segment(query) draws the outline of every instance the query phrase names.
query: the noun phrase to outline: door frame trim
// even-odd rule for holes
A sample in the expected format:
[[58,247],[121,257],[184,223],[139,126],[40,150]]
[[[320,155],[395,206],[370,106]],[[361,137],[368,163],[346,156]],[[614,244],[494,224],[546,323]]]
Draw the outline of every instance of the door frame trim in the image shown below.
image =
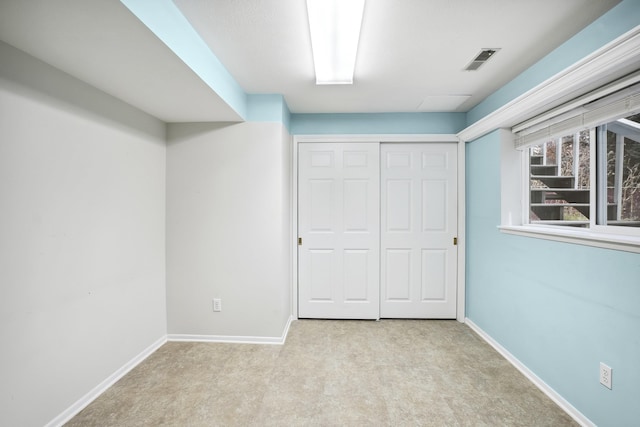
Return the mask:
[[298,144],[308,142],[368,142],[391,143],[424,142],[457,143],[457,154],[458,158],[457,169],[458,190],[457,195],[457,217],[458,239],[457,264],[457,300],[456,319],[463,324],[465,320],[465,282],[465,155],[465,144],[454,134],[387,134],[353,135],[331,134],[329,135],[294,135],[292,147],[292,163],[291,232],[292,239],[291,264],[292,273],[291,287],[291,312],[294,318],[298,319],[298,183]]

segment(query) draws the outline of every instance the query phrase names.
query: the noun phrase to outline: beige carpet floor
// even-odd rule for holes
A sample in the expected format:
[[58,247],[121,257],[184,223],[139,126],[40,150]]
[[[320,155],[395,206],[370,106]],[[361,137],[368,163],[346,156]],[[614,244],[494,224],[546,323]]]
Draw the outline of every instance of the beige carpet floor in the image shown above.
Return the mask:
[[577,424],[496,352],[466,326],[454,321],[384,320],[378,322],[362,321],[301,320],[293,322],[285,345],[265,345],[169,342],[145,360],[71,420],[67,426],[407,426],[572,426]]

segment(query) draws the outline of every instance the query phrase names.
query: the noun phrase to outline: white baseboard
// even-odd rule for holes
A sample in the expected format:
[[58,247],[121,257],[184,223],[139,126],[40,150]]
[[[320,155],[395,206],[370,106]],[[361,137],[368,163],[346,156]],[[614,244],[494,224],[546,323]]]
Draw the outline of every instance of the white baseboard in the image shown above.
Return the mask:
[[199,335],[167,335],[160,338],[87,393],[67,409],[44,426],[47,427],[60,427],[70,420],[121,378],[129,372],[168,341],[191,341],[210,342],[233,343],[266,344],[284,344],[291,324],[295,317],[290,316],[280,337],[223,336]]
[[224,343],[249,344],[266,344],[281,345],[285,343],[289,328],[294,317],[290,316],[280,337],[245,336],[210,335],[178,334],[171,334],[167,335],[167,340],[174,342],[201,342]]
[[124,365],[87,393],[58,416],[45,425],[45,427],[57,427],[62,426],[98,397],[105,391],[149,356],[153,353],[167,341],[166,336],[163,336],[156,341]]
[[282,343],[283,345],[286,341],[291,324],[295,319],[293,316],[290,316],[287,322],[283,331],[282,338]]
[[548,385],[514,356],[472,321],[466,317],[465,324],[467,325],[498,352],[544,393],[579,424],[585,427],[596,427],[596,425]]

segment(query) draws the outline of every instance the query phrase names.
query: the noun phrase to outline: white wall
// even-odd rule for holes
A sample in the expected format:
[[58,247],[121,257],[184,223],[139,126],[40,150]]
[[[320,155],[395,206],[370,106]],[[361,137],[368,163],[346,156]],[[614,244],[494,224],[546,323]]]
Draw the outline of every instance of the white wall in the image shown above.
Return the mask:
[[[281,123],[253,123],[236,124],[212,123],[168,124],[167,173],[167,301],[169,334],[183,334],[255,337],[280,337],[291,312],[290,289],[290,164],[291,140]],[[214,314],[212,307],[212,298],[222,298],[222,311]]]
[[165,124],[5,44],[0,42],[0,343],[0,426],[40,426],[52,420],[111,374],[166,334],[165,278]]

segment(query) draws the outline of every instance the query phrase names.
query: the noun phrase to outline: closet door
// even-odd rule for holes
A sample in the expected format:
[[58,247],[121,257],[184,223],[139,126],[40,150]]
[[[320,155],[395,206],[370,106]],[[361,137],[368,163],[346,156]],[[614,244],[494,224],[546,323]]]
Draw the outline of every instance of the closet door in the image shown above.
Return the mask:
[[381,291],[380,316],[385,318],[456,318],[456,292],[457,248],[454,243],[457,232],[457,148],[455,143],[409,143],[405,144],[381,144]]
[[299,318],[379,319],[380,190],[379,143],[299,143],[298,226],[301,243],[298,247]]

